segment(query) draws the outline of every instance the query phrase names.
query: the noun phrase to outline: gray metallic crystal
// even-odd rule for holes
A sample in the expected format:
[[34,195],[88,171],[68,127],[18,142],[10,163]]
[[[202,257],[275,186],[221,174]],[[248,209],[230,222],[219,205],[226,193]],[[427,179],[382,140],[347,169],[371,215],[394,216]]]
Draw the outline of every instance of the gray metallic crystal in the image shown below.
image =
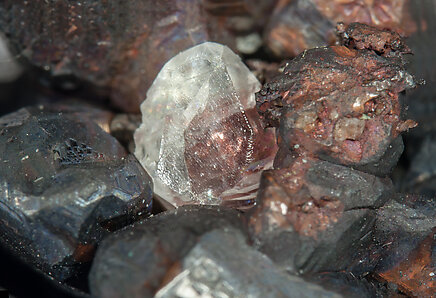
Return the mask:
[[279,269],[264,255],[248,246],[240,213],[220,207],[183,206],[173,211],[163,213],[127,228],[106,239],[98,249],[89,278],[92,295],[98,297],[177,297],[341,297],[316,285],[309,283],[298,277],[289,275]]
[[0,224],[0,243],[40,269],[60,280],[70,277],[79,263],[89,261],[96,244],[109,232],[130,223],[137,218],[148,214],[151,208],[152,183],[149,177],[134,157],[127,155],[123,147],[92,120],[98,118],[99,110],[88,109],[85,113],[81,108],[66,106],[41,106],[20,109],[16,112],[0,118]]

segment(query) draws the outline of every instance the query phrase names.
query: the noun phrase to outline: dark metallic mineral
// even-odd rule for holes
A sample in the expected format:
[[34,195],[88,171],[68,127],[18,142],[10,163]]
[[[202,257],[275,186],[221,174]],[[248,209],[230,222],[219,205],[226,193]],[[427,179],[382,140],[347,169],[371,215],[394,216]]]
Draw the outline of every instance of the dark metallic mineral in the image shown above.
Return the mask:
[[376,275],[380,280],[396,284],[401,291],[412,297],[434,297],[436,286],[436,229],[435,227],[432,232],[405,258],[399,263],[388,270],[376,273]]
[[345,297],[352,298],[396,297],[398,296],[387,296],[390,294],[389,289],[377,282],[360,277],[348,272],[340,271],[342,272],[326,272],[305,276],[306,280],[316,283],[329,290],[340,293]]
[[429,297],[433,294],[436,285],[435,281],[436,267],[436,240],[435,236],[436,228],[436,202],[434,198],[430,198],[414,195],[397,195],[396,199],[389,202],[377,211],[377,219],[375,232],[373,236],[377,249],[369,249],[372,253],[368,254],[368,258],[376,258],[378,261],[376,269],[376,275],[383,280],[391,282],[396,284],[406,293],[413,296],[424,297]]
[[406,153],[407,153],[410,159],[410,165],[401,184],[401,190],[411,193],[415,193],[435,198],[436,196],[436,133],[429,133],[419,142],[415,139],[412,140],[416,142],[410,145]]
[[360,273],[371,268],[359,264],[359,251],[371,242],[375,216],[375,209],[383,205],[393,191],[391,181],[386,178],[382,179],[350,168],[311,158],[296,158],[287,168],[264,171],[256,205],[252,210],[249,223],[251,233],[260,250],[289,271],[302,273],[311,272],[347,270]]
[[[287,64],[282,73],[262,88],[256,95],[258,109],[270,126],[279,126],[281,151],[291,150],[293,154],[298,155],[309,152],[322,159],[336,163],[354,167],[375,174],[386,175],[396,163],[402,151],[402,141],[398,138],[400,133],[417,125],[413,120],[401,120],[400,92],[415,87],[414,78],[405,69],[401,53],[409,51],[396,34],[391,32],[378,30],[359,24],[354,24],[341,32],[346,36],[342,39],[349,47],[337,46],[318,48],[307,50]],[[355,41],[370,32],[366,43]],[[395,53],[395,57],[383,57],[389,53]],[[381,52],[380,45],[384,45],[385,51]]]
[[59,280],[63,280],[73,275],[78,264],[91,260],[96,244],[111,231],[130,223],[136,219],[147,215],[151,208],[152,183],[149,177],[134,157],[127,154],[121,145],[93,121],[104,119],[107,127],[108,121],[103,114],[91,109],[64,106],[41,106],[20,109],[0,118],[0,222],[1,244],[28,262]]
[[224,27],[219,18],[208,16],[200,0],[156,1],[152,0],[140,1],[118,1],[114,0],[104,1],[95,0],[73,1],[66,0],[56,1],[34,0],[7,0],[0,2],[0,29],[5,32],[17,49],[17,54],[26,58],[33,64],[48,71],[55,76],[71,75],[94,84],[107,90],[114,104],[126,111],[138,112],[140,103],[144,100],[146,91],[165,62],[179,52],[192,46],[208,40],[219,41],[230,45],[234,44],[234,39]]
[[[424,80],[425,84],[407,95],[405,103],[408,105],[408,116],[420,123],[419,127],[411,131],[412,136],[420,138],[425,137],[428,133],[436,131],[436,119],[434,116],[436,112],[436,53],[435,49],[436,45],[436,2],[433,0],[414,1],[412,12],[414,19],[418,25],[418,31],[407,39],[407,43],[413,51],[414,55],[409,57],[410,62],[408,69],[415,74],[416,78]],[[412,139],[411,145],[416,142],[416,139]]]
[[364,23],[382,29],[392,29],[408,35],[412,33],[416,30],[417,25],[412,19],[410,12],[410,6],[415,5],[415,1],[405,0],[312,0],[285,0],[278,2],[265,32],[264,37],[265,43],[269,50],[276,56],[282,58],[294,57],[306,49],[321,46],[325,46],[334,43],[334,31],[336,22],[343,22],[347,24],[354,22]]
[[99,248],[90,275],[91,293],[97,297],[150,297],[155,294],[155,297],[336,297],[340,296],[307,282],[298,277],[288,275],[277,268],[268,258],[247,245],[239,213],[233,210],[222,209],[215,207],[187,207],[183,206],[174,211],[163,213],[125,229],[106,239]]

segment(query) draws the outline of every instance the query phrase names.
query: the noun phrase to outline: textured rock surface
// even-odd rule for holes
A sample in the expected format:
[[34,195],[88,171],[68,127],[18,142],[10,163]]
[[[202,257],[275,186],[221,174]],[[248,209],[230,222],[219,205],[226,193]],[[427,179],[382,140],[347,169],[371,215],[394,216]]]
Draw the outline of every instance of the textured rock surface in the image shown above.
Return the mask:
[[261,184],[256,206],[251,210],[250,221],[250,231],[260,250],[272,258],[276,263],[290,271],[303,273],[310,272],[349,270],[357,273],[370,269],[364,264],[359,264],[359,252],[361,248],[371,243],[375,217],[375,209],[383,204],[393,190],[392,184],[389,179],[383,179],[342,166],[319,160],[299,158],[293,161],[287,168],[265,171],[262,176]]
[[436,272],[436,229],[432,229],[434,230],[405,258],[395,266],[393,266],[388,270],[376,273],[376,276],[383,281],[397,285],[400,290],[410,296],[415,297],[433,297],[436,289],[436,280],[435,276]]
[[204,43],[183,52],[171,59],[162,69],[147,94],[147,98],[141,106],[143,123],[135,133],[136,156],[154,180],[155,192],[163,198],[176,205],[191,203],[216,204],[246,204],[255,194],[261,170],[270,167],[276,151],[275,136],[272,130],[264,130],[255,109],[254,92],[260,89],[260,84],[254,76],[235,54],[228,47],[213,43]]
[[21,109],[14,113],[3,116],[0,121],[0,227],[2,244],[38,268],[60,280],[70,277],[79,263],[89,261],[96,243],[112,230],[119,228],[148,213],[151,208],[152,185],[151,180],[134,157],[128,155],[119,143],[112,137],[101,129],[93,120],[99,118],[98,114],[92,114],[93,119],[84,111],[66,106],[40,106]]
[[354,22],[364,23],[382,29],[391,29],[408,35],[416,31],[417,25],[412,19],[410,12],[411,5],[416,5],[415,1],[405,0],[376,0],[372,1],[358,0],[295,0],[293,1],[279,1],[264,33],[265,44],[274,55],[283,58],[293,57],[299,54],[304,50],[310,48],[328,45],[334,43],[334,30],[336,22],[343,22],[347,24]]
[[121,231],[104,241],[97,253],[90,276],[91,293],[98,297],[149,297],[156,293],[156,297],[326,297],[340,297],[335,294],[280,271],[267,257],[249,247],[241,230],[240,218],[236,211],[221,209],[214,207],[200,207],[184,206],[175,211],[164,213]]
[[164,63],[180,51],[207,40],[214,40],[231,44],[233,40],[218,19],[206,14],[200,0],[154,1],[125,1],[111,0],[107,1],[91,0],[79,1],[7,0],[0,3],[0,29],[6,32],[17,49],[17,54],[27,58],[31,63],[48,71],[55,76],[73,75],[105,89],[110,96],[114,104],[126,111],[137,112],[148,88]]
[[377,211],[377,219],[375,228],[374,239],[379,248],[378,252],[374,254],[378,260],[377,268],[377,272],[389,271],[407,258],[409,254],[419,246],[429,235],[433,235],[436,228],[436,201],[432,198],[414,195],[403,195],[396,195],[396,200],[391,200]]
[[435,199],[414,195],[398,195],[395,200],[389,202],[377,211],[377,218],[374,236],[376,250],[370,247],[368,257],[376,258],[378,262],[374,275],[377,279],[394,284],[404,293],[411,296],[420,297],[430,297],[434,296],[436,285],[436,203]]
[[368,280],[348,272],[340,271],[342,272],[326,272],[305,276],[305,279],[311,282],[316,283],[331,291],[341,293],[344,297],[355,298],[363,298],[386,297],[402,297],[396,290],[392,291],[387,287],[372,280]]
[[258,109],[270,126],[279,126],[282,141],[281,150],[290,151],[295,155],[301,155],[309,152],[322,159],[349,166],[380,175],[386,175],[396,163],[402,151],[402,141],[398,137],[400,133],[417,125],[413,120],[401,120],[400,92],[415,87],[414,77],[406,71],[401,54],[409,52],[398,34],[388,31],[377,30],[361,24],[353,24],[343,31],[346,37],[342,42],[348,46],[334,46],[307,50],[287,64],[282,73],[270,82],[265,84],[256,95]]

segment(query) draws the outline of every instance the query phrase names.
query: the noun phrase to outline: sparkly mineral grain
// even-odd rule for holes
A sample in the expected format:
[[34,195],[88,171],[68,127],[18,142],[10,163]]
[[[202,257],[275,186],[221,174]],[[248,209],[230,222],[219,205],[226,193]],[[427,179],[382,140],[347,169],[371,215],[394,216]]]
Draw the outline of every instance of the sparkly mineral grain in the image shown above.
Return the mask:
[[204,43],[183,52],[171,59],[163,68],[148,91],[146,99],[141,106],[143,121],[139,129],[135,132],[136,156],[154,180],[155,193],[177,206],[189,203],[237,205],[248,205],[255,196],[261,171],[271,166],[276,150],[274,131],[262,128],[255,106],[254,93],[260,89],[260,85],[256,78],[233,52],[225,46],[214,43]]
[[[86,112],[64,106],[40,106],[21,109],[14,113],[3,116],[0,120],[0,219],[1,245],[27,262],[58,280],[64,280],[74,275],[80,264],[91,260],[95,246],[108,233],[146,215],[151,210],[152,184],[150,178],[132,155],[127,155],[123,147],[92,120]],[[94,114],[94,118],[100,118],[99,114]]]

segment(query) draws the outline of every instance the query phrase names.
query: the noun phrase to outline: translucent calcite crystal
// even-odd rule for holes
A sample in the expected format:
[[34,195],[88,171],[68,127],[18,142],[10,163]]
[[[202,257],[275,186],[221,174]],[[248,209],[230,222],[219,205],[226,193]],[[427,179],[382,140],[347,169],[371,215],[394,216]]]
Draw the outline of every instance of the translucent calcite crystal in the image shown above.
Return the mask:
[[141,106],[143,121],[140,127],[135,133],[135,155],[155,181],[155,192],[164,199],[177,206],[188,203],[211,204],[220,204],[238,206],[250,204],[257,193],[260,171],[271,166],[276,150],[274,131],[264,129],[254,108],[255,104],[254,93],[260,89],[260,84],[255,77],[242,62],[238,56],[225,46],[216,43],[208,42],[191,48],[177,55],[165,64],[147,93],[147,97]]

